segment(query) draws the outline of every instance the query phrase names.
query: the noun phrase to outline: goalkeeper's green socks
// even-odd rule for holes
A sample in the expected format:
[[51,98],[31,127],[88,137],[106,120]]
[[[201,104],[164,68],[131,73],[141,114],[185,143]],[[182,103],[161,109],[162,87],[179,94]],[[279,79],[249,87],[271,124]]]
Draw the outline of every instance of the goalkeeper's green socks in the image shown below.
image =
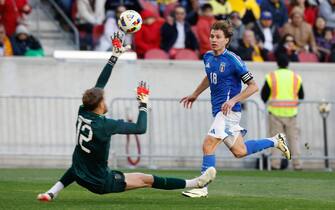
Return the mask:
[[161,177],[153,175],[154,181],[152,185],[152,188],[168,190],[178,189],[182,189],[186,187],[186,181],[183,179],[175,178]]
[[191,188],[198,187],[198,178],[190,179],[185,180],[185,179],[173,178],[154,176],[153,174],[154,181],[152,185],[152,188],[168,190],[178,189]]

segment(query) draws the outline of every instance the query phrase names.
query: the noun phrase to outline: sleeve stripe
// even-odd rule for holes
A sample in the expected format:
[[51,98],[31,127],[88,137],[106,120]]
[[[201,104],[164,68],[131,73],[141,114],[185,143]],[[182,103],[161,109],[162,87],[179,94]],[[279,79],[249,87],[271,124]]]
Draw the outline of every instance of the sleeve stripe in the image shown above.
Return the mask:
[[244,66],[244,65],[241,60],[241,59],[238,58],[237,55],[229,51],[227,51],[227,54],[233,57],[234,59],[233,60],[237,61],[237,62],[240,66]]
[[138,110],[141,111],[147,112],[147,108],[146,107],[142,107]]

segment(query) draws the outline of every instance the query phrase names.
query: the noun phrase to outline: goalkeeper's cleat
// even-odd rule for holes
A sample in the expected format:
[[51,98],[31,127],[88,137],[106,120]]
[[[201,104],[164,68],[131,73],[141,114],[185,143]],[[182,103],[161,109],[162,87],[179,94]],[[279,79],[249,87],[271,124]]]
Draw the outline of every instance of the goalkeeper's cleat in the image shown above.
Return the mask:
[[207,187],[203,187],[205,188],[199,188],[193,189],[186,191],[182,192],[182,195],[188,197],[195,198],[206,197],[208,196],[208,192]]
[[49,202],[53,200],[54,198],[54,194],[52,193],[40,193],[42,194],[38,194],[37,199],[38,200],[44,202]]
[[288,160],[291,160],[291,153],[286,142],[286,137],[283,133],[279,133],[273,138],[276,138],[278,142],[277,148],[282,151],[285,156]]
[[216,173],[216,169],[213,167],[209,167],[202,175],[197,178],[198,180],[197,179],[198,188],[202,188],[206,186],[215,179]]

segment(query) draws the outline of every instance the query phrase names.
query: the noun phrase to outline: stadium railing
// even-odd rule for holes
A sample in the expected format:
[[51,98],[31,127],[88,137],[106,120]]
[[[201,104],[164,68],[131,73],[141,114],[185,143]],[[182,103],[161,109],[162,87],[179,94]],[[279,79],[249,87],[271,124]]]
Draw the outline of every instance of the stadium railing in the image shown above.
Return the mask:
[[[335,154],[330,154],[330,151],[334,151],[335,145],[333,138],[329,138],[335,136],[335,114],[331,111],[331,107],[334,107],[335,101],[317,100],[298,100],[298,113],[297,117],[298,123],[298,138],[300,142],[301,155],[298,157],[293,155],[291,159],[300,159],[304,162],[308,162],[309,167],[315,167],[318,165],[324,165],[326,170],[331,171],[331,160],[335,160]],[[272,159],[284,158],[281,156],[273,156],[269,155],[267,161],[267,170],[271,170],[271,165],[270,163]],[[284,100],[279,102],[285,102]]]
[[79,50],[79,32],[78,30],[71,20],[58,5],[55,0],[48,0],[44,1],[38,0],[34,0],[33,2],[33,6],[37,13],[35,22],[37,30],[36,33],[38,38],[41,38],[41,31],[43,31],[43,28],[41,28],[41,21],[42,21],[40,17],[39,12],[43,12],[46,15],[52,20],[54,20],[56,16],[60,22],[62,20],[62,24],[67,26],[66,27],[73,33],[68,33],[56,22],[58,21],[54,21],[54,25],[58,28],[58,31],[54,33],[61,33],[63,38],[67,40],[68,39],[72,41],[75,47],[75,49]]
[[[131,149],[133,153],[128,154],[124,148],[127,147],[127,140],[123,141],[116,140],[128,137],[116,136],[113,137],[112,146],[113,150],[117,152],[118,164],[123,165],[127,164],[126,158],[132,157],[135,159],[140,156],[142,164],[151,168],[160,167],[170,167],[174,168],[179,167],[198,167],[202,158],[202,143],[213,120],[211,112],[211,106],[208,99],[199,99],[193,106],[191,110],[184,109],[178,99],[170,98],[150,98],[149,119],[149,128],[146,135],[130,137],[132,146]],[[248,129],[248,138],[255,138],[261,134],[261,116],[260,109],[255,101],[250,100],[244,103],[245,112],[242,116],[242,126]],[[137,114],[137,104],[136,100],[128,98],[116,98],[111,102],[110,109],[110,116],[114,118],[120,118],[136,120]],[[260,154],[241,160],[235,159],[224,145],[218,148],[216,154],[219,166],[226,167],[255,167],[256,161],[260,156]],[[136,144],[138,137],[140,142],[140,154]],[[262,170],[263,163],[261,159],[260,165]]]
[[[77,111],[82,99],[78,97],[49,97],[27,96],[0,96],[0,166],[41,166],[50,167],[50,162],[54,163],[54,166],[64,166],[70,163],[72,151],[76,143],[75,136],[75,127]],[[211,113],[211,106],[208,99],[199,99],[193,106],[191,110],[184,109],[177,99],[152,98],[149,109],[149,127],[146,134],[137,136],[133,135],[128,136],[116,135],[112,137],[111,150],[111,165],[121,167],[131,166],[157,168],[190,168],[199,167],[202,157],[202,143],[213,120]],[[305,161],[306,168],[323,168],[327,159],[329,170],[335,158],[331,153],[335,147],[334,142],[329,139],[328,146],[329,153],[325,156],[323,119],[320,115],[319,110],[320,101],[301,101],[298,118],[301,132],[300,139],[302,154],[300,158]],[[267,111],[262,109],[256,101],[249,100],[243,103],[243,111],[241,125],[249,130],[245,139],[255,139],[266,136],[267,124]],[[233,168],[255,168],[258,161],[258,168],[262,169],[264,163],[260,153],[244,159],[235,159],[223,144],[216,152],[218,167]],[[123,119],[135,121],[138,114],[137,101],[129,98],[115,98],[110,104],[108,115],[115,119]],[[329,137],[334,136],[335,124],[334,115],[331,111],[326,119]],[[334,105],[334,101],[328,103]]]

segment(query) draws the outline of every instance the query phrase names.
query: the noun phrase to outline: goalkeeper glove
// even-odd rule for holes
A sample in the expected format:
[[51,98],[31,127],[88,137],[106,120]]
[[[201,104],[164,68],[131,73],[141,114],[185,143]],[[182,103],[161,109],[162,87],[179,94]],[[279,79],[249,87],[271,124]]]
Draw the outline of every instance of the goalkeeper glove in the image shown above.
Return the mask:
[[112,41],[112,52],[113,56],[117,58],[123,53],[131,48],[130,45],[125,45],[124,41],[124,37],[125,35],[122,31],[118,30],[120,31],[115,32],[113,36],[111,37]]
[[146,82],[142,81],[139,84],[138,88],[137,86],[137,98],[140,103],[140,107],[144,106],[145,107],[146,107],[148,102],[149,96],[149,88],[147,86]]

